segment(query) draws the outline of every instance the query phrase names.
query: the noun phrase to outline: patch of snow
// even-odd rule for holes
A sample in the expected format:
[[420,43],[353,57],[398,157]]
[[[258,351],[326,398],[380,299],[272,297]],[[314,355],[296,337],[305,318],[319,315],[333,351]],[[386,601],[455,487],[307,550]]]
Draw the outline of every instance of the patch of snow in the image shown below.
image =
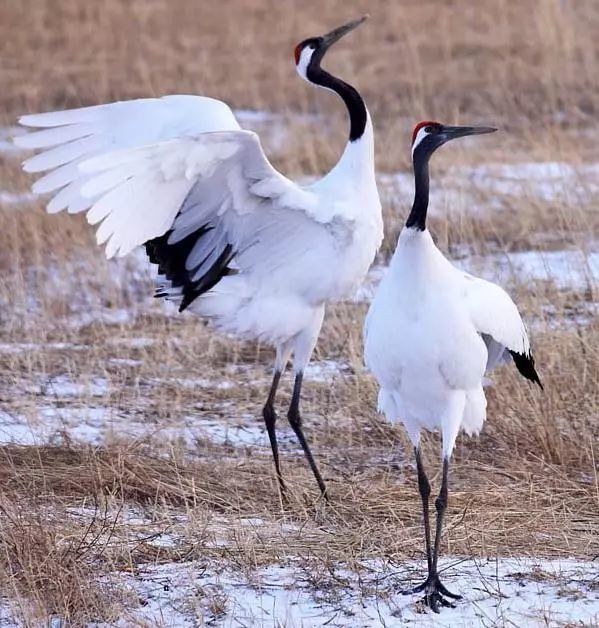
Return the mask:
[[272,122],[281,118],[281,114],[265,110],[255,109],[246,109],[242,108],[240,109],[234,109],[234,115],[242,126],[250,126],[253,124],[267,124]]
[[37,414],[33,419],[20,414],[12,415],[5,412],[0,413],[0,444],[8,443],[26,445],[41,445],[62,440],[64,437],[78,442],[95,445],[102,444],[105,434],[110,430],[112,422],[110,409],[103,407],[64,407],[42,406],[37,409]]
[[[146,421],[143,417],[120,412],[116,409],[102,405],[82,405],[78,403],[72,405],[61,402],[52,405],[46,402],[36,408],[33,415],[0,413],[0,444],[9,443],[28,445],[39,445],[67,438],[76,442],[98,446],[114,439],[151,439],[166,445],[173,442],[183,446],[191,454],[197,452],[198,443],[206,441],[219,445],[269,447],[269,441],[261,418],[247,413],[236,414],[230,418],[207,413],[170,419],[168,423],[155,423]],[[295,451],[296,444],[291,429],[283,423],[278,435],[281,447],[293,444],[291,450]],[[63,385],[61,398],[67,399],[81,391],[77,386],[68,382]]]
[[177,378],[170,380],[162,380],[162,381],[187,388],[193,389],[198,388],[207,388],[223,390],[231,389],[237,387],[240,383],[225,379],[219,380],[213,380],[206,378]]
[[18,607],[20,602],[14,600],[9,601],[0,599],[0,628],[22,628],[23,624],[22,622],[18,621],[14,614],[13,615],[12,607]]
[[121,585],[141,601],[141,606],[132,610],[115,625],[127,626],[134,622],[146,622],[154,626],[177,626],[181,628],[208,624],[221,627],[245,626],[278,627],[322,626],[359,628],[404,625],[427,627],[445,627],[491,625],[596,625],[599,620],[599,599],[594,593],[599,575],[599,565],[571,560],[526,559],[467,559],[463,561],[444,560],[441,566],[443,581],[449,588],[465,596],[453,609],[444,607],[438,615],[425,611],[419,603],[420,595],[402,595],[402,591],[414,586],[424,575],[422,565],[410,562],[392,568],[381,561],[364,562],[357,573],[340,566],[320,570],[290,565],[273,565],[257,570],[249,576],[226,568],[207,569],[205,562],[171,563],[142,567],[136,575],[121,573]]
[[[505,286],[533,281],[551,281],[559,288],[580,291],[599,285],[599,251],[584,251],[578,248],[570,250],[538,251],[520,251],[479,255],[470,255],[466,253],[458,259],[450,257],[450,261],[461,270]],[[370,270],[365,280],[354,296],[354,302],[370,302],[388,267],[381,265],[375,265]]]
[[[143,414],[127,412],[105,405],[113,389],[110,380],[96,376],[78,381],[66,374],[52,376],[38,375],[38,382],[26,384],[21,390],[34,396],[35,407],[27,412],[0,415],[0,443],[41,444],[67,439],[96,446],[120,439],[149,439],[162,445],[177,444],[191,454],[198,454],[198,444],[207,442],[235,447],[258,447],[267,450],[270,446],[258,405],[255,413],[241,412],[230,402],[201,402],[202,410],[193,414],[170,417],[162,422],[148,421]],[[140,383],[147,387],[163,387],[168,384],[198,390],[198,400],[202,399],[202,390],[227,390],[239,386],[239,382],[231,379],[183,378],[149,378]],[[348,364],[333,360],[313,361],[305,370],[307,380],[326,383],[350,372]],[[282,422],[278,431],[279,445],[289,453],[301,453],[288,422]],[[114,364],[137,367],[141,361],[116,358],[108,360]],[[256,383],[261,386],[270,384],[266,379]]]
[[92,378],[88,381],[80,383],[73,381],[69,375],[59,375],[57,376],[44,377],[40,383],[28,387],[28,391],[43,396],[50,396],[62,398],[67,397],[96,396],[96,397],[108,395],[110,389],[109,383],[105,378],[97,377]]
[[241,125],[251,127],[255,125],[270,125],[278,123],[286,123],[290,122],[308,124],[319,124],[328,116],[318,113],[286,112],[275,112],[267,110],[255,109],[242,109],[235,109],[234,113]]
[[304,375],[306,380],[310,381],[327,383],[336,378],[349,373],[349,365],[336,360],[313,360],[304,368]]
[[482,256],[474,256],[454,262],[462,269],[505,286],[509,282],[527,282],[531,280],[552,281],[560,288],[579,290],[584,290],[595,285],[599,282],[599,252],[586,252],[576,250],[538,251],[522,251]]
[[125,325],[129,323],[135,318],[134,314],[131,310],[123,308],[105,308],[101,309],[92,309],[75,313],[69,317],[70,326],[75,329],[88,326],[97,323],[103,323],[109,325]]
[[[113,391],[113,384],[108,378],[96,376],[77,379],[68,374],[51,375],[39,374],[32,381],[22,384],[22,391],[29,394],[35,406],[25,411],[21,409],[13,415],[5,414],[0,417],[0,443],[41,444],[66,439],[97,446],[120,439],[149,439],[162,445],[175,444],[182,446],[191,454],[198,454],[198,444],[207,442],[236,447],[258,447],[267,450],[270,446],[258,405],[255,412],[240,412],[232,402],[203,401],[206,390],[230,390],[240,385],[234,371],[231,378],[145,378],[139,383],[145,388],[160,388],[169,385],[197,390],[201,410],[187,415],[173,416],[163,421],[148,421],[143,412],[126,412],[105,404]],[[308,381],[327,383],[333,379],[350,373],[349,365],[335,360],[312,361],[305,371]],[[281,422],[278,435],[281,447],[290,452],[299,452],[293,432],[286,422]],[[108,363],[137,367],[142,361],[126,358],[110,358]],[[22,347],[10,345],[4,348],[11,352],[38,348],[36,343],[26,344]],[[252,372],[247,364],[244,381],[251,384]],[[148,339],[136,338],[135,346],[145,346]],[[261,386],[269,386],[269,377],[255,383]],[[63,344],[55,343],[60,349]]]
[[[437,175],[430,193],[430,213],[449,210],[470,212],[488,209],[502,209],[502,197],[518,197],[570,204],[590,202],[599,194],[599,162],[576,164],[564,162],[530,162],[509,164],[484,164],[473,167],[454,166]],[[400,171],[395,173],[380,173],[376,176],[379,182],[382,200],[406,208],[406,216],[413,197],[414,185],[412,173]]]
[[576,202],[584,198],[588,199],[599,192],[599,163],[591,163],[575,164],[564,162],[526,162],[511,164],[487,164],[469,168],[465,173],[471,183],[498,194],[509,195],[531,195],[543,200],[550,201],[561,199]]
[[55,432],[55,429],[49,430],[43,425],[31,424],[23,415],[12,415],[2,411],[0,414],[0,444],[39,445],[47,443]]
[[[192,417],[186,417],[189,423],[193,422],[193,428],[190,428],[190,433],[193,437],[195,442],[202,439],[217,444],[226,444],[238,446],[246,446],[255,445],[263,447],[269,446],[267,434],[261,419],[258,414],[254,415],[244,413],[239,420],[228,420],[224,418]],[[277,434],[280,446],[292,440],[292,432],[283,424]]]
[[267,152],[276,152],[284,150],[290,138],[293,128],[299,126],[311,128],[322,134],[324,129],[332,127],[326,123],[327,116],[318,113],[282,112],[276,112],[265,110],[243,109],[236,109],[234,113],[242,127],[253,131],[259,134],[261,142]]
[[33,351],[54,350],[61,350],[78,351],[90,349],[90,345],[65,342],[33,343],[20,342],[15,343],[0,343],[0,353],[15,354]]
[[148,337],[124,337],[120,338],[113,338],[108,340],[111,344],[120,345],[126,346],[134,348],[142,348],[154,345],[157,342],[156,339]]
[[[94,254],[87,255],[57,263],[51,261],[44,267],[30,266],[25,269],[24,285],[33,287],[27,298],[26,314],[29,320],[37,312],[44,314],[44,304],[56,301],[68,306],[67,314],[56,321],[44,316],[45,325],[59,324],[77,328],[100,322],[109,325],[123,325],[129,323],[143,312],[168,316],[172,314],[172,308],[164,307],[153,298],[153,280],[155,272],[140,249],[123,258],[104,261],[99,248]],[[73,284],[83,283],[88,289],[73,291]],[[121,301],[116,307],[107,305],[107,301],[113,303],[116,293]]]
[[[599,314],[599,302],[589,301],[585,301],[576,303],[565,308],[565,316],[567,323],[576,326],[584,326],[594,321]],[[560,310],[559,313],[551,303],[542,307],[545,321],[550,328],[557,329],[562,327],[564,320],[564,315]]]
[[153,535],[150,539],[145,542],[148,544],[156,547],[167,548],[172,548],[177,546],[180,541],[179,537],[172,534],[164,533]]
[[109,358],[108,361],[111,364],[119,366],[132,366],[134,367],[142,365],[142,361],[140,360],[125,358]]

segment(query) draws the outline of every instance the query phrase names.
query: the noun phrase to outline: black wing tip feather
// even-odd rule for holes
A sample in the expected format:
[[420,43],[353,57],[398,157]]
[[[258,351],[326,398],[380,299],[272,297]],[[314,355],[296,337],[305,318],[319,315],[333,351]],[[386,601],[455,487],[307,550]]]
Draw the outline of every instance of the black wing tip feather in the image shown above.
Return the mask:
[[[212,288],[225,276],[235,272],[228,266],[236,253],[230,244],[226,245],[219,256],[206,273],[196,280],[191,279],[196,270],[195,268],[190,270],[186,269],[186,260],[199,239],[210,230],[210,227],[202,227],[176,243],[170,244],[168,240],[172,231],[166,233],[145,243],[145,248],[150,262],[158,265],[158,273],[165,276],[173,288],[180,288],[182,300],[179,306],[179,312],[183,311],[198,297]],[[168,291],[161,287],[155,293],[155,298],[169,297]]]
[[531,353],[525,354],[509,350],[510,353],[518,370],[522,376],[536,384],[544,391],[544,387],[536,371],[534,358]]

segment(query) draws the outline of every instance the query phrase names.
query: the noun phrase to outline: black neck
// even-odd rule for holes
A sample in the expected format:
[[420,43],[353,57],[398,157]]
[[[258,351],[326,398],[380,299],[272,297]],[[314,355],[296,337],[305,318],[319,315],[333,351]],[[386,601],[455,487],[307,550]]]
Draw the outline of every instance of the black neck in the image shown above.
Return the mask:
[[411,227],[423,232],[426,228],[426,221],[429,198],[429,171],[428,166],[430,154],[418,150],[418,147],[414,154],[413,167],[414,165],[415,191],[413,205],[410,213],[406,222],[406,227]]
[[306,75],[312,83],[335,91],[343,100],[347,108],[350,119],[350,126],[349,141],[352,142],[361,138],[365,130],[367,118],[367,112],[365,104],[358,91],[352,86],[346,83],[342,80],[330,74],[321,68],[318,60],[309,64]]

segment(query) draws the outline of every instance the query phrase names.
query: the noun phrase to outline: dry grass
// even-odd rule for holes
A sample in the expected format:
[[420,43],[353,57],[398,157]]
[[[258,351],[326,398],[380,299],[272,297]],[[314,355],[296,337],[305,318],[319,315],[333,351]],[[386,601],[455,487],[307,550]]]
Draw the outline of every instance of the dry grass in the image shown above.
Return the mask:
[[[41,406],[84,420],[90,407],[111,408],[113,428],[103,431],[101,447],[85,446],[72,437],[68,421],[43,445],[0,447],[0,584],[18,601],[13,611],[28,625],[53,613],[78,625],[97,617],[109,622],[134,603],[111,576],[115,571],[135,573],[141,564],[196,559],[211,564],[231,563],[251,577],[251,568],[299,556],[318,587],[322,565],[379,558],[398,563],[422,555],[419,503],[406,438],[375,415],[375,385],[361,367],[362,303],[331,306],[315,356],[349,365],[332,380],[306,383],[304,409],[308,434],[332,493],[331,506],[318,505],[312,479],[294,445],[284,445],[284,467],[294,496],[288,510],[280,508],[267,447],[199,437],[191,454],[188,445],[163,434],[186,414],[199,422],[208,415],[228,426],[258,413],[268,387],[270,348],[217,336],[191,316],[169,316],[159,304],[149,305],[150,283],[135,264],[117,266],[104,262],[82,217],[45,216],[38,201],[0,208],[1,342],[22,349],[0,351],[0,396],[4,413],[28,417],[34,431]],[[492,122],[504,128],[502,136],[449,148],[435,160],[439,185],[452,183],[452,167],[468,167],[484,162],[566,161],[577,166],[594,159],[599,105],[599,6],[593,1],[451,2],[316,2],[234,1],[215,3],[108,0],[102,3],[32,0],[0,5],[0,62],[3,68],[0,120],[12,124],[17,113],[171,92],[197,92],[221,97],[237,107],[264,108],[289,114],[289,140],[273,154],[276,164],[290,173],[320,172],[334,161],[343,142],[345,121],[335,100],[311,90],[294,76],[291,51],[295,41],[367,10],[374,19],[332,54],[327,64],[360,86],[376,121],[379,168],[388,172],[407,167],[406,137],[413,118]],[[460,439],[456,450],[447,543],[453,554],[597,557],[598,547],[599,323],[588,311],[597,298],[597,286],[590,279],[586,291],[559,288],[554,282],[515,283],[511,291],[533,327],[537,359],[546,389],[542,395],[505,368],[488,391],[490,418],[480,439]],[[593,246],[598,229],[597,194],[494,195],[473,181],[475,203],[502,205],[502,210],[473,213],[466,207],[439,208],[430,225],[444,250],[477,252]],[[390,184],[385,211],[387,234],[382,257],[391,251],[406,208]],[[29,183],[12,157],[0,153],[0,189],[24,190]],[[323,134],[293,118],[293,113],[331,110],[333,123]],[[66,377],[83,388],[79,395],[65,395],[51,387],[55,377]],[[432,436],[424,447],[429,467],[435,469],[439,442]],[[121,416],[145,427],[141,435],[122,433]],[[215,615],[226,602],[217,596],[204,602]],[[166,532],[176,540],[168,546],[154,542]],[[287,403],[291,385],[285,381],[279,405]],[[99,393],[90,392],[97,377],[106,383]],[[183,384],[191,378],[209,380],[200,387]],[[249,516],[263,521],[257,529],[244,523]],[[236,382],[230,389],[217,386],[223,378]],[[123,309],[131,314],[120,322],[113,316]]]

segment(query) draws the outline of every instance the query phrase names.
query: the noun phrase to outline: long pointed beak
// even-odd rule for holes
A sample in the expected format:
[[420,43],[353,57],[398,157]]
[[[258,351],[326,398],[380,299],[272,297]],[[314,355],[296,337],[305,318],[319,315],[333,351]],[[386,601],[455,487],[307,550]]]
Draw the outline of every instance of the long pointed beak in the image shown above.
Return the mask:
[[493,127],[457,126],[445,126],[444,124],[442,132],[448,139],[453,139],[466,136],[492,133],[498,130]]
[[356,28],[369,18],[368,13],[360,18],[351,21],[329,32],[321,37],[322,44],[326,49],[345,35]]

